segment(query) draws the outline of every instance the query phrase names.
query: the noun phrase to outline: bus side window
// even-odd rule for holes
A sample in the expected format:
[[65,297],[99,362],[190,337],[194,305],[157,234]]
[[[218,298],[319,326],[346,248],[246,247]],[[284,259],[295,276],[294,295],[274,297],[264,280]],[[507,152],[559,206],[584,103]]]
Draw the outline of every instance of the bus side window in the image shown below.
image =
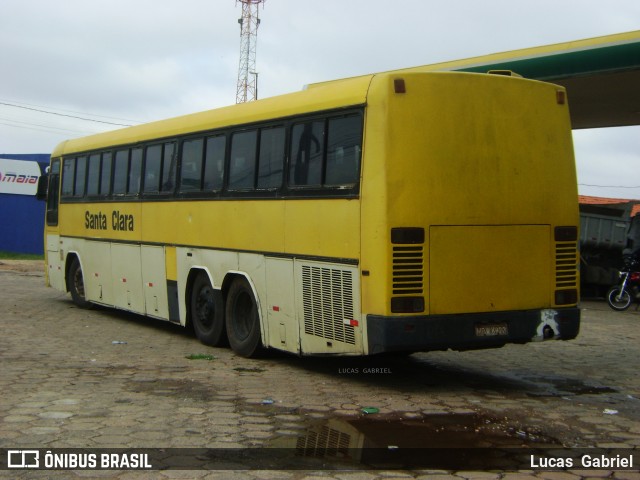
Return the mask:
[[100,163],[100,154],[93,154],[89,156],[87,180],[87,196],[95,196],[99,193],[100,175],[101,164]]
[[126,193],[127,185],[129,150],[120,150],[116,152],[115,159],[113,182],[113,194],[117,194],[121,195]]
[[261,130],[259,160],[258,183],[258,188],[263,189],[276,188],[281,186],[284,166],[285,146],[285,131],[284,127],[276,127],[274,128],[265,128]]
[[158,193],[160,188],[161,171],[162,161],[162,144],[147,146],[145,158],[145,168],[143,193]]
[[142,169],[142,148],[133,148],[131,152],[130,166],[127,190],[127,194],[132,195],[136,195],[140,192]]
[[289,175],[289,184],[293,186],[320,186],[322,183],[322,165],[324,154],[324,120],[315,121],[297,124],[292,128],[291,149],[291,159]]
[[222,189],[224,177],[224,166],[226,139],[225,135],[221,135],[207,138],[206,147],[203,190],[208,191],[218,191]]
[[62,196],[67,197],[72,196],[74,191],[75,177],[75,172],[76,158],[65,158],[63,161],[62,184]]
[[87,167],[87,157],[83,156],[76,159],[76,169],[75,180],[74,197],[83,197],[85,192],[85,187]]
[[202,187],[202,167],[204,140],[202,137],[197,139],[185,140],[182,145],[181,167],[180,192],[200,191]]
[[351,186],[357,183],[361,156],[362,128],[362,118],[358,115],[352,115],[352,116],[333,118],[329,120],[328,133],[327,160],[325,178],[325,185],[330,186],[338,186],[342,185]]
[[231,144],[231,150],[229,170],[229,182],[228,186],[230,190],[247,190],[255,188],[256,155],[257,139],[257,130],[233,133]]
[[174,191],[176,182],[177,160],[176,150],[174,142],[164,143],[162,162],[162,171],[161,192],[166,193],[170,193]]
[[110,194],[111,188],[112,161],[112,152],[106,152],[102,154],[102,161],[101,168],[100,181],[99,194],[102,196],[106,196]]

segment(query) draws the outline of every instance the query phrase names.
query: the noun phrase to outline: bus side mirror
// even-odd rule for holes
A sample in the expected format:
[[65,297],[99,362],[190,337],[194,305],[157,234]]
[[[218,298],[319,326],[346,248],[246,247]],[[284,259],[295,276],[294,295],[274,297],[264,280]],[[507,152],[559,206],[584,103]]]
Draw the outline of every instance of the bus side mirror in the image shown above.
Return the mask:
[[36,197],[36,199],[42,201],[46,200],[47,196],[48,184],[48,174],[44,174],[39,177],[38,182]]

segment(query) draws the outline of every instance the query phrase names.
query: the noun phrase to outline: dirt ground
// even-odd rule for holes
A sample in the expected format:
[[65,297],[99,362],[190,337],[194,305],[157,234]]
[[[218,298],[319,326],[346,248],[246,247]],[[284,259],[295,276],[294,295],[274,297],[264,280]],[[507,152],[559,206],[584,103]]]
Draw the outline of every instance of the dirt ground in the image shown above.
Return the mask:
[[22,260],[2,259],[0,262],[0,270],[12,271],[19,272],[27,273],[34,272],[44,272],[44,260]]

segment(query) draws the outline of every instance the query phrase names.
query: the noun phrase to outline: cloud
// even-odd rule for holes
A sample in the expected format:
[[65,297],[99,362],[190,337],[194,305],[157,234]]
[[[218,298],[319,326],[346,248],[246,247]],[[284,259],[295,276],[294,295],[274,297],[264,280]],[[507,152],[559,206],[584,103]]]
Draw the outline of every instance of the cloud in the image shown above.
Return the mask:
[[[3,0],[0,21],[0,99],[94,114],[146,121],[232,104],[235,96],[239,51],[239,28],[240,6],[230,0],[184,0],[180,2],[159,2],[155,0],[66,0],[54,3],[48,0]],[[267,0],[260,12],[257,69],[259,73],[259,94],[261,98],[300,90],[305,84],[339,78],[622,32],[636,29],[640,6],[636,0],[610,0],[606,2],[535,0],[406,0],[398,3],[385,0],[295,0]],[[108,127],[16,111],[8,107],[0,107],[0,151],[17,153],[52,150],[57,142],[75,134],[67,131],[45,132],[46,127],[71,129],[81,133]],[[611,162],[615,157],[626,166],[638,161],[637,130],[623,129],[612,137],[589,132],[575,135],[582,183],[597,183],[589,178],[604,178],[601,157],[606,154]],[[640,195],[640,191],[623,191],[622,195]],[[626,179],[613,177],[610,182],[617,184]],[[618,170],[630,173],[627,167]]]
[[640,126],[573,131],[576,154],[578,178],[581,194],[618,198],[635,198],[640,199],[640,176],[638,172],[640,168]]

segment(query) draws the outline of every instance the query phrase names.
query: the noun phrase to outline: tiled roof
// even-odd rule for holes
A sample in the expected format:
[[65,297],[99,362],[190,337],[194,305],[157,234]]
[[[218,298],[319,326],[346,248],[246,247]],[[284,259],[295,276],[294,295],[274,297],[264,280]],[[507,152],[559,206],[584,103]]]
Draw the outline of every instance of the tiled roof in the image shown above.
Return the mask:
[[636,199],[625,199],[613,198],[599,197],[579,195],[579,203],[584,204],[601,205],[618,204],[633,203],[634,205],[631,212],[631,217],[632,217],[640,213],[640,200]]

